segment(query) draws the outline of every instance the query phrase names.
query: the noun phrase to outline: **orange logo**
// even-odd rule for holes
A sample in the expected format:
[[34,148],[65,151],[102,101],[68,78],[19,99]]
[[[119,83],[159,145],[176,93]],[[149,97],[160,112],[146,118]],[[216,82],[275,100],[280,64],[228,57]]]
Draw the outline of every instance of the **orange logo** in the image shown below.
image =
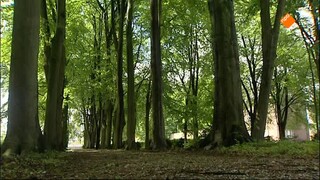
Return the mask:
[[291,15],[287,13],[283,18],[282,16],[281,22],[286,28],[290,28],[295,22],[295,20]]

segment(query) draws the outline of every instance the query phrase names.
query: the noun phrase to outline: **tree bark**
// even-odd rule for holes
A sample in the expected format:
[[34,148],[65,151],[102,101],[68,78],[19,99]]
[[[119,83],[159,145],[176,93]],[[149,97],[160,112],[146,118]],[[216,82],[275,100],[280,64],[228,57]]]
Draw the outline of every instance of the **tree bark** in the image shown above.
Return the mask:
[[261,81],[259,97],[257,107],[257,117],[252,130],[252,134],[253,139],[258,140],[263,140],[266,126],[266,121],[268,112],[269,100],[271,89],[272,78],[276,56],[277,45],[278,41],[280,25],[280,19],[284,12],[285,4],[286,0],[279,0],[278,3],[276,15],[273,28],[271,24],[270,5],[270,1],[260,0],[260,10],[261,8],[260,14],[262,30],[262,45],[263,63]]
[[103,104],[103,109],[101,113],[101,133],[100,131],[101,137],[101,147],[100,145],[101,149],[107,148],[106,147],[106,139],[107,125],[107,121],[106,106],[107,105]]
[[107,105],[107,109],[106,116],[107,120],[106,131],[106,148],[110,149],[111,147],[112,149],[111,143],[112,133],[112,129],[113,115],[113,111],[114,105],[110,100]]
[[48,13],[46,0],[41,0],[41,10],[42,30],[44,33],[44,37],[42,38],[44,41],[44,70],[45,74],[46,82],[48,82],[48,61],[50,60],[51,54],[51,43],[50,45],[51,38],[51,34],[50,25],[48,17]]
[[127,139],[128,149],[134,149],[135,147],[135,132],[136,126],[135,99],[134,78],[134,67],[133,56],[134,58],[133,51],[133,42],[132,44],[133,32],[132,24],[133,18],[133,12],[134,0],[128,0],[127,15],[126,35],[127,45],[127,63],[128,83],[128,94],[127,98],[128,98],[127,102],[128,106],[127,129]]
[[150,147],[150,134],[149,136],[150,129],[150,125],[149,127],[150,121],[150,117],[151,101],[152,96],[151,93],[151,80],[150,78],[148,85],[146,97],[145,112],[146,113],[145,116],[145,149],[149,149]]
[[198,96],[199,78],[199,68],[200,70],[199,64],[199,60],[198,41],[198,35],[196,31],[197,31],[195,28],[194,40],[193,38],[194,44],[193,53],[192,58],[193,58],[191,71],[192,73],[191,79],[192,99],[191,104],[192,108],[193,124],[193,133],[194,139],[198,139],[199,127],[197,107],[198,102]]
[[66,5],[65,0],[57,0],[57,16],[56,31],[52,41],[51,55],[48,61],[48,70],[47,85],[48,89],[47,96],[46,106],[45,125],[44,130],[45,140],[45,144],[47,149],[58,150],[63,150],[62,123],[62,109],[64,86],[65,56],[65,48],[64,44],[65,40],[66,14]]
[[240,77],[239,58],[234,16],[233,2],[226,0],[211,0],[209,4],[213,18],[212,17],[213,22],[212,23],[214,31],[215,67],[215,90],[214,113],[214,122],[213,126],[214,142],[217,145],[229,146],[241,142],[249,141],[249,135],[246,129],[243,114],[241,84]]
[[165,127],[163,114],[162,99],[162,93],[163,89],[162,84],[162,70],[161,55],[161,51],[160,38],[161,40],[160,31],[160,18],[161,10],[160,12],[161,6],[161,0],[151,0],[151,63],[152,85],[152,105],[153,127],[153,133],[154,149],[166,149],[165,132]]
[[12,48],[10,70],[9,90],[8,113],[8,118],[7,133],[3,144],[1,148],[1,153],[4,155],[19,154],[30,151],[39,150],[39,137],[41,137],[41,133],[38,118],[38,91],[37,78],[38,58],[39,44],[40,22],[40,0],[19,1],[17,0],[14,3],[13,31],[12,38]]
[[62,132],[63,142],[62,140],[63,148],[66,149],[67,149],[68,146],[69,136],[68,126],[69,122],[69,112],[68,114],[69,108],[68,103],[65,103],[63,108],[62,119]]
[[122,77],[123,73],[123,34],[125,10],[125,0],[121,0],[121,4],[117,6],[120,6],[120,13],[119,28],[119,32],[118,47],[116,47],[117,51],[117,86],[118,90],[117,94],[118,102],[117,117],[115,126],[114,137],[114,147],[117,149],[122,147],[122,137],[123,129],[125,125],[124,108],[124,98],[123,81]]

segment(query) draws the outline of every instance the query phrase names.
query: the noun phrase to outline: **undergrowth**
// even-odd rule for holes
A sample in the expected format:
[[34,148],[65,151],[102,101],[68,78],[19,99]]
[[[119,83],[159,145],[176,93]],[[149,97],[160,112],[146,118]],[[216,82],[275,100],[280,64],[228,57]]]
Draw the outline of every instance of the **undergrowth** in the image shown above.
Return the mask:
[[314,141],[300,142],[285,140],[283,141],[274,141],[258,142],[254,142],[239,144],[229,147],[221,147],[217,149],[217,152],[224,154],[231,154],[256,155],[260,156],[269,155],[273,155],[277,156],[278,155],[301,156],[318,156],[319,158],[319,141]]

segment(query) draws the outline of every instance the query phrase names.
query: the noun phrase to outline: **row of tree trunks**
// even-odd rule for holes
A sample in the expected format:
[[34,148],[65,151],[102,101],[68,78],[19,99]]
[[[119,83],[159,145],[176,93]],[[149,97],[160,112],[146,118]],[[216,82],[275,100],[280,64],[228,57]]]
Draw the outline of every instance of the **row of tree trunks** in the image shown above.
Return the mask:
[[[94,44],[95,54],[100,55],[94,59],[98,60],[93,67],[93,73],[97,71],[100,72],[102,59],[101,52],[102,25],[104,25],[104,29],[106,53],[106,67],[108,84],[115,84],[117,90],[116,97],[111,95],[115,93],[112,90],[108,89],[97,92],[93,92],[93,96],[97,101],[92,102],[91,106],[97,108],[90,113],[94,114],[94,123],[85,123],[85,125],[92,126],[92,128],[85,128],[85,137],[89,137],[89,134],[94,133],[95,148],[118,148],[122,148],[122,136],[125,123],[124,116],[124,95],[122,79],[123,71],[123,44],[125,7],[126,4],[124,0],[120,1],[113,1],[107,2],[106,0],[102,1],[96,0],[101,12],[99,12],[99,25],[94,20],[93,27],[96,31],[95,35]],[[113,77],[112,56],[112,45],[113,45],[117,55],[117,77],[116,75],[117,82],[115,83],[111,77]],[[92,77],[101,83],[101,74],[93,74]],[[88,148],[94,148],[91,146],[84,146]],[[111,18],[109,20],[109,13],[111,14]],[[94,131],[90,132],[90,129],[94,129]],[[119,22],[115,20],[119,18]],[[109,25],[110,22],[111,28]],[[111,8],[107,8],[111,6]]]
[[[133,31],[132,27],[133,15],[133,1],[131,0],[127,2],[126,0],[108,2],[105,0],[102,2],[97,0],[97,3],[102,13],[104,21],[104,32],[106,40],[105,45],[106,45],[107,75],[109,78],[113,76],[113,69],[111,61],[112,49],[112,44],[115,50],[117,63],[116,90],[116,97],[110,96],[114,92],[107,90],[108,97],[106,99],[102,98],[102,105],[105,112],[105,117],[99,121],[101,126],[99,126],[102,137],[101,138],[101,143],[102,147],[111,148],[111,144],[116,149],[123,147],[123,131],[125,124],[124,99],[123,78],[123,59],[124,33],[126,9],[127,6],[127,23],[126,27],[127,53],[128,85],[128,114],[127,137],[127,144],[129,149],[133,149],[135,144],[135,126],[136,122],[135,115],[134,75],[133,46],[132,39]],[[109,21],[108,14],[111,14],[110,23]],[[109,10],[108,8],[110,4],[111,8]],[[113,81],[108,84],[114,84]],[[109,28],[109,22],[111,25]]]
[[[115,12],[115,2],[111,2],[112,4],[111,8],[109,9],[108,10],[108,5],[106,0],[102,3],[98,0],[97,1],[97,3],[102,13],[103,18],[104,30],[105,41],[106,55],[106,72],[107,72],[106,76],[108,80],[107,84],[116,84],[113,80],[113,68],[111,60],[112,50],[111,51],[113,36],[116,32],[115,30],[116,25],[114,19],[115,17],[116,19]],[[114,94],[113,93],[113,91],[109,89],[106,89],[105,92],[101,92],[101,102],[102,104],[101,108],[103,108],[104,109],[102,114],[104,114],[100,116],[104,118],[101,119],[101,148],[112,148],[112,135],[113,137],[112,128],[114,119],[114,105],[115,107],[114,101],[114,97],[109,95]],[[109,11],[110,9],[112,14],[111,19],[111,27],[110,29],[109,22]],[[103,94],[108,95],[107,97],[103,96],[102,97]]]
[[[123,130],[125,126],[124,98],[123,79],[123,55],[125,19],[125,15],[127,14],[126,33],[126,39],[128,83],[128,104],[127,139],[127,149],[135,149],[136,108],[135,92],[137,92],[139,88],[135,91],[134,81],[133,36],[133,29],[132,25],[133,17],[133,10],[134,0],[125,1],[127,0],[111,1],[110,2],[104,1],[103,2],[97,0],[97,3],[102,13],[104,21],[104,29],[106,41],[107,72],[112,72],[111,62],[112,48],[112,44],[116,52],[117,67],[116,86],[116,98],[109,96],[106,100],[103,98],[99,100],[100,105],[94,104],[93,100],[91,106],[97,108],[89,110],[89,114],[84,115],[85,123],[86,139],[91,139],[91,141],[101,142],[102,147],[110,148],[112,146],[117,149],[123,147]],[[153,110],[154,127],[153,132],[154,149],[160,149],[165,148],[164,119],[162,112],[162,90],[160,36],[160,26],[158,18],[160,17],[160,10],[161,1],[158,1],[155,6],[150,5],[157,8],[151,8],[152,12],[154,12],[152,17],[153,33],[153,38],[157,39],[151,41],[154,42],[152,51],[154,59],[151,64],[152,74],[152,93],[157,96],[152,96]],[[94,116],[90,118],[91,114],[98,114],[98,111],[106,117],[98,116]],[[96,139],[92,139],[92,133],[97,134]],[[104,114],[100,112],[99,107],[105,110]],[[149,95],[148,97],[148,103],[152,103]],[[110,23],[108,18],[108,14],[111,14]],[[146,122],[147,128],[149,128],[149,123]],[[98,99],[95,95],[92,99]],[[109,22],[112,26],[109,28]],[[112,94],[112,92],[108,92],[107,94]],[[95,148],[99,147],[97,143]],[[89,145],[88,147],[93,147]]]
[[107,143],[107,138],[112,138],[107,136],[107,132],[108,112],[106,100],[103,97],[103,93],[100,89],[96,87],[94,82],[98,82],[98,84],[102,84],[102,76],[101,72],[102,60],[102,44],[103,24],[104,14],[100,14],[99,16],[93,16],[93,23],[92,23],[94,31],[93,45],[94,53],[92,70],[90,78],[93,83],[92,87],[89,89],[92,89],[91,94],[91,98],[86,101],[82,102],[84,107],[82,111],[83,113],[84,122],[85,130],[84,128],[85,139],[84,148],[94,148],[98,149],[100,148],[105,148]]
[[[135,102],[132,30],[133,12],[133,0],[125,0],[111,1],[111,27],[109,31],[108,22],[107,0],[103,0],[104,8],[98,0],[97,1],[103,12],[103,16],[99,16],[99,28],[94,17],[94,24],[95,34],[94,45],[95,53],[93,70],[99,72],[101,63],[102,19],[105,19],[105,29],[107,53],[107,61],[110,61],[112,39],[117,55],[117,89],[116,104],[112,98],[104,100],[102,93],[93,91],[91,97],[84,101],[83,115],[85,124],[85,147],[100,148],[100,143],[107,147],[111,147],[111,137],[113,132],[113,148],[122,148],[123,130],[125,124],[123,78],[123,52],[125,16],[126,5],[128,5],[127,14],[127,34],[128,104],[128,121],[127,132],[128,148],[133,150],[135,143]],[[214,42],[215,54],[215,107],[213,127],[214,141],[218,144],[222,144],[226,146],[239,142],[247,141],[249,137],[244,124],[242,108],[242,99],[238,51],[234,17],[233,2],[224,0],[209,0],[213,26],[215,37]],[[48,91],[47,91],[46,114],[44,133],[44,142],[47,149],[61,150],[65,148],[67,139],[68,109],[67,105],[63,107],[65,80],[64,74],[66,63],[65,41],[66,27],[66,0],[57,0],[55,5],[50,4],[52,18],[56,25],[54,35],[51,40],[51,32],[49,24],[46,1],[42,0],[42,13],[44,21],[45,45],[45,55],[46,59],[45,70]],[[19,144],[22,138],[12,133],[11,129],[17,128],[20,136],[23,131],[15,126],[18,121],[12,110],[13,104],[17,105],[20,99],[30,102],[36,102],[38,97],[34,98],[34,90],[37,85],[35,75],[37,64],[34,63],[34,55],[38,50],[38,44],[32,40],[30,49],[17,45],[17,39],[13,37],[12,69],[10,77],[9,116],[8,133],[4,146],[7,151],[10,147],[16,153],[33,148],[38,148],[38,140],[41,135],[38,119],[37,110],[21,111],[28,118],[20,124],[29,122],[34,136]],[[271,25],[270,14],[270,1],[260,0],[261,13],[263,64],[262,78],[257,106],[256,120],[252,124],[252,138],[259,140],[263,139],[264,135],[274,63],[279,33],[280,19],[284,10],[285,0],[279,0],[274,25]],[[153,149],[166,149],[164,120],[163,113],[161,47],[160,21],[161,15],[161,0],[151,0],[151,76],[153,131]],[[191,44],[189,56],[190,70],[190,91],[187,95],[187,105],[197,106],[199,61],[197,33],[192,33],[194,39]],[[30,8],[29,4],[15,5],[15,18],[16,22],[14,26],[14,36],[19,37],[23,34],[19,28],[23,27],[30,28],[24,23],[20,21],[23,14],[30,18],[36,23],[31,27],[32,33],[23,39],[33,37],[36,41],[40,38],[34,34],[39,30],[38,19],[40,12],[40,0],[29,3],[36,6],[37,16],[29,12],[18,13],[18,8]],[[16,52],[26,55],[32,71],[28,74],[17,73],[15,69],[22,70],[16,63],[21,58]],[[26,74],[27,81],[18,86],[32,87],[30,91],[26,91],[30,99],[23,97],[15,98],[15,92],[19,96],[24,93],[17,90],[17,83],[24,80],[16,79],[15,75],[21,79]],[[192,120],[194,137],[198,137],[198,122],[196,109]],[[92,72],[91,80],[101,82],[101,74]],[[147,96],[146,115],[148,115],[150,98],[149,93]],[[315,58],[316,67],[319,67],[319,58]],[[21,102],[21,106],[26,106],[27,103]],[[150,124],[146,116],[146,125]],[[31,55],[26,53],[26,49],[31,52]],[[319,38],[319,32],[317,28],[316,33]],[[189,127],[184,127],[186,133]],[[29,120],[32,114],[33,120]]]
[[[110,30],[109,26],[108,9],[107,10],[106,0],[104,0],[105,7],[104,8],[104,14],[105,34],[105,39],[107,62],[107,77],[113,77],[112,69],[113,69],[112,65],[111,64],[111,53],[112,37],[114,29],[114,25]],[[112,135],[112,128],[114,104],[114,98],[112,97],[108,97],[106,101],[106,139],[105,144],[106,142],[106,148],[110,148],[112,147],[111,143]],[[107,89],[107,94],[112,94],[112,91],[108,90]],[[110,84],[115,84],[112,79],[109,83]]]
[[106,137],[106,133],[105,132],[105,137],[102,136],[102,129],[101,123],[102,119],[106,118],[106,116],[105,111],[100,108],[99,105],[94,104],[92,100],[93,100],[92,98],[89,102],[93,103],[89,106],[85,106],[82,109],[82,117],[84,120],[84,143],[83,147],[86,148],[94,148],[98,149],[104,145],[105,146],[107,141]]

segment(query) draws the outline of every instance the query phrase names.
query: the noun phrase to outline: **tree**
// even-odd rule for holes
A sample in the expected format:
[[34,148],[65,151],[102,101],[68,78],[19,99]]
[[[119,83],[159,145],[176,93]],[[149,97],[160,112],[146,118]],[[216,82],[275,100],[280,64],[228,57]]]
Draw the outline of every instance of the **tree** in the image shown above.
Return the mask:
[[261,82],[257,107],[257,115],[256,120],[253,125],[252,132],[252,137],[257,140],[263,140],[266,126],[266,121],[268,112],[269,102],[269,98],[271,90],[272,78],[276,56],[280,25],[280,19],[283,14],[285,6],[285,0],[279,0],[277,5],[277,9],[273,26],[272,26],[271,22],[270,5],[271,1],[260,0],[260,10],[261,8],[260,14],[261,24],[262,44],[263,64],[262,69]]
[[199,86],[199,71],[200,67],[199,62],[199,50],[198,40],[199,42],[198,36],[197,29],[195,29],[191,28],[191,41],[189,49],[190,49],[188,54],[189,58],[189,66],[190,78],[191,96],[190,102],[193,119],[192,124],[193,134],[193,138],[196,139],[198,138],[199,125],[198,118],[197,106]]
[[40,140],[41,133],[38,116],[38,91],[37,78],[38,58],[39,44],[40,22],[40,0],[21,1],[16,0],[14,5],[13,32],[10,72],[9,93],[8,120],[8,130],[3,144],[1,150],[4,155],[19,154],[29,151],[40,150],[41,144]]
[[146,95],[145,108],[145,149],[149,149],[150,147],[149,140],[150,142],[150,136],[149,134],[150,128],[149,124],[150,124],[149,118],[150,119],[151,100],[152,99],[151,94],[151,77],[148,82],[148,86]]
[[[62,123],[63,117],[62,109],[63,107],[63,100],[65,81],[65,70],[66,62],[65,45],[64,45],[66,33],[66,0],[58,0],[56,6],[57,8],[56,27],[54,36],[51,41],[51,46],[48,51],[50,51],[49,55],[46,55],[47,66],[45,67],[47,83],[47,90],[46,111],[44,132],[45,140],[45,145],[47,149],[61,150],[65,149],[63,142],[64,137],[63,136],[62,125],[67,123]],[[43,0],[43,8],[46,8],[46,4]]]
[[312,35],[306,31],[303,23],[299,13],[296,13],[296,14],[295,18],[304,41],[308,54],[308,60],[309,62],[312,79],[313,102],[315,111],[315,117],[317,134],[317,138],[320,139],[320,124],[319,126],[320,120],[320,109],[319,111],[320,103],[320,91],[318,91],[318,95],[317,96],[316,89],[316,77],[315,77],[312,65],[312,59],[314,62],[316,67],[316,71],[318,76],[318,81],[320,85],[320,44],[319,46],[320,38],[320,34],[319,17],[319,9],[317,13],[315,6],[316,7],[317,3],[319,8],[319,3],[308,0],[308,4],[311,12],[313,22]]
[[127,139],[128,149],[133,149],[135,144],[135,135],[136,121],[135,108],[136,104],[135,100],[134,77],[134,72],[133,51],[133,45],[132,41],[133,31],[132,25],[133,17],[133,12],[134,0],[128,0],[127,15],[126,35],[127,45],[127,63],[128,83],[128,102],[127,100],[128,106],[127,129]]
[[[114,14],[115,10],[113,8],[111,9],[112,17],[112,26],[110,29],[109,22],[110,18],[109,17],[109,12],[110,8],[108,8],[108,3],[111,3],[104,0],[103,1],[103,3],[98,0],[96,1],[99,7],[102,12],[103,17],[104,29],[105,43],[106,51],[105,56],[106,54],[106,65],[105,72],[106,70],[105,79],[105,83],[108,84],[115,84],[113,79],[114,75],[113,70],[112,72],[113,67],[112,60],[111,62],[112,57],[111,54],[112,36],[114,35],[115,29],[115,23],[114,18],[115,18]],[[115,97],[109,95],[114,92],[112,87],[110,88],[105,88],[103,92],[105,92],[102,94],[108,95],[108,96],[104,103],[103,102],[104,110],[104,116],[101,121],[101,148],[111,148],[112,127],[113,115],[114,102]]]
[[215,71],[214,70],[215,79],[214,114],[213,130],[214,138],[214,142],[218,145],[222,145],[227,146],[242,142],[249,140],[249,135],[244,122],[242,102],[242,96],[240,74],[238,49],[234,15],[233,2],[225,0],[209,0],[209,7],[213,29],[214,43],[214,61]]
[[[116,112],[117,112],[115,124],[114,135],[114,147],[119,149],[122,145],[122,137],[123,129],[125,125],[124,104],[124,96],[123,81],[122,77],[123,73],[123,47],[124,23],[125,13],[126,1],[124,0],[120,0],[118,6],[120,7],[119,16],[119,25],[118,38],[117,40],[115,32],[114,34],[114,39],[115,45],[117,52],[117,90],[118,88],[117,95],[117,103],[118,101]],[[111,18],[115,18],[114,16]]]
[[162,84],[162,72],[161,55],[161,51],[160,38],[161,40],[160,31],[161,5],[161,0],[151,0],[151,61],[152,91],[152,106],[153,128],[153,135],[154,149],[166,149],[165,132],[165,127],[163,113],[162,98],[163,100],[162,93],[163,89]]
[[301,89],[298,91],[293,93],[289,91],[290,87],[288,87],[289,82],[288,73],[288,69],[285,65],[282,69],[282,72],[280,68],[275,68],[273,82],[274,80],[274,93],[272,90],[271,94],[275,107],[275,114],[279,131],[279,137],[281,140],[285,139],[285,132],[288,119],[288,116],[290,108],[301,95]]
[[[244,90],[246,99],[246,102],[244,99],[244,102],[245,108],[249,116],[250,120],[250,129],[252,133],[254,123],[256,122],[257,112],[257,106],[258,102],[259,90],[258,92],[259,84],[258,80],[260,77],[261,68],[259,65],[260,61],[259,57],[256,57],[256,48],[258,48],[256,38],[250,39],[252,38],[247,38],[248,40],[248,44],[246,41],[244,36],[241,36],[243,47],[244,52],[244,56],[246,60],[246,62],[244,66],[248,68],[249,73],[248,71],[246,78],[241,79],[242,86]],[[242,73],[242,75],[246,75],[246,73]],[[260,49],[259,47],[258,52]]]

